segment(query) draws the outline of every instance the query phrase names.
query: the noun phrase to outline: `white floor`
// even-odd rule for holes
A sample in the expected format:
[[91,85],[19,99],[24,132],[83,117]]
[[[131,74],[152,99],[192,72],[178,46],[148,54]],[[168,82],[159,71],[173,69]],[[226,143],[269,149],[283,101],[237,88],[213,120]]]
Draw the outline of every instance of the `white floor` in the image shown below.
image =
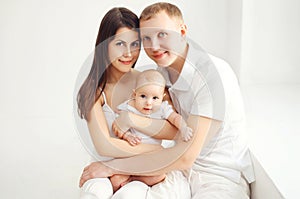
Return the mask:
[[[2,112],[1,116],[0,153],[1,160],[0,169],[0,198],[15,199],[74,199],[78,198],[79,191],[78,186],[78,179],[83,168],[89,159],[78,138],[73,120],[72,107],[70,106],[63,111],[69,111],[69,114],[63,113],[56,116],[38,117],[19,114],[18,116],[12,117],[8,114],[8,118]],[[286,198],[295,198],[299,195],[297,179],[299,176],[300,160],[296,154],[299,150],[300,126],[298,113],[300,113],[300,85],[278,85],[272,86],[266,85],[242,87],[247,112],[250,147],[272,179]]]

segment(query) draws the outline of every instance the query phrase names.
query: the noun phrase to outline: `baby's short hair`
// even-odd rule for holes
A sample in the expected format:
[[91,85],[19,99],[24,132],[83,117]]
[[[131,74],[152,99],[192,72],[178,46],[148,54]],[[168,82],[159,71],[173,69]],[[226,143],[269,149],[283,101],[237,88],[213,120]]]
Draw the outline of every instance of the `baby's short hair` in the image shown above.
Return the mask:
[[156,70],[152,69],[151,69],[143,71],[139,74],[136,81],[136,85],[135,89],[137,90],[137,89],[147,85],[155,85],[163,87],[165,87],[166,83],[166,81],[162,74]]
[[180,10],[177,6],[170,3],[163,2],[159,2],[148,6],[143,10],[140,16],[140,21],[146,21],[150,19],[157,14],[162,11],[165,11],[169,17],[174,17],[179,19],[183,21],[183,16]]

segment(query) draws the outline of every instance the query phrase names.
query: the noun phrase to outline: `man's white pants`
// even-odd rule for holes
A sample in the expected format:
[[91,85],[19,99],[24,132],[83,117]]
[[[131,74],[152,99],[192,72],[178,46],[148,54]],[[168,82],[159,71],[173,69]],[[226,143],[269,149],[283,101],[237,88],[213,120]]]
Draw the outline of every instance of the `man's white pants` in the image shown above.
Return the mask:
[[240,182],[241,183],[236,183],[224,177],[218,175],[202,172],[192,170],[189,178],[192,195],[192,199],[245,199],[249,199],[250,193],[249,185],[243,177]]

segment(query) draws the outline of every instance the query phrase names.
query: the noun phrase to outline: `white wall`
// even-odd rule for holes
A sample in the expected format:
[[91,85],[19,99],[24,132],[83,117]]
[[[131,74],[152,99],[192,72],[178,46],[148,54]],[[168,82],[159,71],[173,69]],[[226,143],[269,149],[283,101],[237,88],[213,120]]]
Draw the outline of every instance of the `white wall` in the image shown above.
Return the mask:
[[[185,3],[182,7],[184,10],[184,17],[188,26],[189,36],[195,41],[199,44],[208,52],[215,55],[220,57],[227,61],[231,65],[237,76],[239,76],[241,53],[240,55],[241,43],[241,15],[242,1],[238,0],[201,0],[196,3]],[[195,12],[190,12],[196,8],[198,10]]]
[[[89,159],[78,138],[73,120],[73,92],[75,81],[82,64],[92,51],[101,19],[106,11],[115,6],[126,6],[139,14],[144,7],[154,1],[139,0],[129,1],[101,1],[97,0],[85,1],[57,0],[47,1],[31,0],[27,1],[3,0],[0,4],[0,88],[1,92],[0,105],[0,156],[1,160],[0,169],[0,198],[18,199],[23,198],[38,199],[77,198],[79,189],[77,185],[81,171]],[[210,51],[226,57],[228,32],[227,21],[227,1],[187,1],[179,0],[174,1],[183,11],[191,31],[191,37],[202,44]]]
[[275,183],[286,198],[297,198],[299,194],[299,189],[297,185],[298,179],[297,173],[300,164],[299,159],[294,151],[299,151],[300,130],[298,126],[299,120],[297,114],[300,109],[300,64],[299,60],[300,50],[300,1],[296,0],[255,0],[249,1],[245,0],[243,2],[242,19],[242,39],[240,80],[245,101],[248,126],[248,133],[251,141],[250,146]]
[[300,83],[300,64],[299,60],[300,44],[300,1],[296,0],[254,0],[250,1],[243,1],[243,17],[242,40],[242,58],[241,79],[243,84],[247,85],[251,84],[296,83]]

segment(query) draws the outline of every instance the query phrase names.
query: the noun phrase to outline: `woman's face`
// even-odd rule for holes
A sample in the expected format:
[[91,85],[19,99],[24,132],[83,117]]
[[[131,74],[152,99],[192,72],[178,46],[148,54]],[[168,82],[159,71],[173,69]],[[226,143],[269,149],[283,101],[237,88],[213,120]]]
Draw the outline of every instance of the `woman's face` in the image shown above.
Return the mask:
[[119,28],[117,32],[116,33],[115,37],[108,45],[108,49],[109,59],[111,63],[112,67],[113,67],[119,71],[124,73],[129,72],[134,63],[136,62],[140,52],[140,44],[138,32],[128,29],[130,28],[122,27],[124,28]]

